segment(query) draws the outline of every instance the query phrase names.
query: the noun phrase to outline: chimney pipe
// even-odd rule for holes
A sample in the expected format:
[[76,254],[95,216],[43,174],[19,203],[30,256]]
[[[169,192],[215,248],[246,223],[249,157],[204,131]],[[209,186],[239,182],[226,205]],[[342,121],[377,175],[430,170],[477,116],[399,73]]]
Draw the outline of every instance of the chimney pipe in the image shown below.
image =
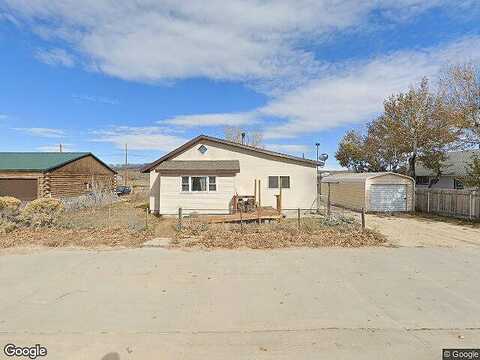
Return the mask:
[[242,145],[245,145],[245,136],[246,136],[245,132],[242,132],[241,135],[242,141]]

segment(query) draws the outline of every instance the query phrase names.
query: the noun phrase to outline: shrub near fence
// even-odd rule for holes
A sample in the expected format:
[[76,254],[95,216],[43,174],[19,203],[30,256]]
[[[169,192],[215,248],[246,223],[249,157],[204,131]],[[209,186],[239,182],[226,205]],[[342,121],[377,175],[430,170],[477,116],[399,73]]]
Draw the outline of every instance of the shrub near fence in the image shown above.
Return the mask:
[[416,196],[416,211],[453,217],[472,219],[480,219],[480,194],[478,191],[466,190],[440,189],[416,189],[415,198]]

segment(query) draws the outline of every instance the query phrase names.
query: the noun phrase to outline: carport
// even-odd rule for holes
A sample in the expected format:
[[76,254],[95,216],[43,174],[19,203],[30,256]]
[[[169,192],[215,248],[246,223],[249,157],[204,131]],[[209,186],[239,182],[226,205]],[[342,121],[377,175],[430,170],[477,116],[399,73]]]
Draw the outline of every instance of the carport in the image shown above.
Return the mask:
[[414,207],[414,196],[415,186],[414,179],[404,175],[391,172],[373,172],[371,173],[345,173],[334,175],[324,177],[321,182],[321,193],[328,198],[324,199],[331,204],[355,210],[360,210],[364,209],[368,212],[400,212],[413,211]]

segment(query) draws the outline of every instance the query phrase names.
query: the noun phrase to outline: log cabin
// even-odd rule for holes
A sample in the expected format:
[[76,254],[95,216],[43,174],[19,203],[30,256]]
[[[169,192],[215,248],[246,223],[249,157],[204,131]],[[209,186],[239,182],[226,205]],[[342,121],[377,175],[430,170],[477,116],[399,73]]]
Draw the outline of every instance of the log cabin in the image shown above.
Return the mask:
[[12,196],[24,201],[29,201],[41,197],[52,197],[59,198],[74,197],[91,192],[94,188],[113,191],[116,186],[116,172],[111,168],[91,153],[65,152],[60,153],[46,152],[0,152],[0,196]]

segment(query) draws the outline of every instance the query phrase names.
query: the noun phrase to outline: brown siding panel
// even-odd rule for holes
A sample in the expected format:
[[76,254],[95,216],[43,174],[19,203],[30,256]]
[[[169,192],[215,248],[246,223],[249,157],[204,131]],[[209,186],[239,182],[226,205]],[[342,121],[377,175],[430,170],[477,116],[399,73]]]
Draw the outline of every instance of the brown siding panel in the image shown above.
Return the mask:
[[34,200],[38,195],[38,181],[37,179],[5,178],[0,178],[0,196],[12,196],[18,199],[27,201]]

